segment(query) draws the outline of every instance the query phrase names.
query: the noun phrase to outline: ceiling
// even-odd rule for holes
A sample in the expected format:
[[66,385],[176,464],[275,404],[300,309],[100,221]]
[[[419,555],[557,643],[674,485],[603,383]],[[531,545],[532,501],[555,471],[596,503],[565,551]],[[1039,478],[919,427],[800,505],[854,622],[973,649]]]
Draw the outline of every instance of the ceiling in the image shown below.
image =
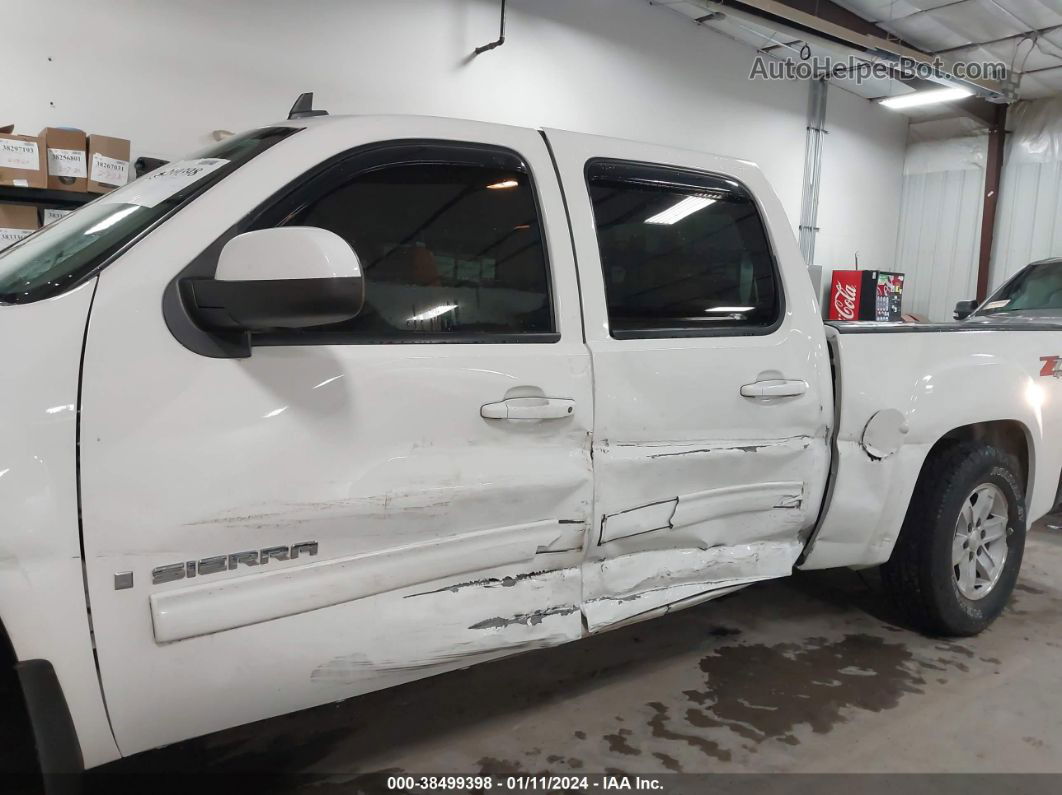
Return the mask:
[[950,59],[966,61],[1003,61],[1020,79],[1018,92],[1021,99],[1032,99],[1062,94],[1062,0],[835,0],[838,4],[856,13],[918,49]]
[[[945,62],[968,61],[1001,61],[1020,75],[1017,98],[1028,99],[1062,95],[1062,0],[835,0],[836,4],[879,26],[882,37],[897,40],[932,56],[938,53]],[[876,60],[874,55],[860,52],[789,27],[785,22],[754,16],[713,0],[652,0],[653,4],[664,7],[774,57],[797,60],[804,45],[813,57],[831,56],[834,60],[851,55],[866,61]],[[830,79],[833,84],[869,99],[900,95],[916,90],[896,79]],[[956,116],[956,110],[947,104],[904,109],[914,122]],[[719,12],[711,20],[704,17],[712,11]]]

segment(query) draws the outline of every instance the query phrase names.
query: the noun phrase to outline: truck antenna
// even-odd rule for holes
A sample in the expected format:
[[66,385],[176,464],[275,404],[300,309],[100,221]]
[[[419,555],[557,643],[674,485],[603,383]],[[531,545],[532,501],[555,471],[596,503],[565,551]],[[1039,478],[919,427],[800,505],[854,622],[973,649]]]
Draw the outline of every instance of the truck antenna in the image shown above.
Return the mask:
[[328,115],[327,110],[313,110],[313,92],[305,92],[300,94],[291,108],[288,115],[288,120]]

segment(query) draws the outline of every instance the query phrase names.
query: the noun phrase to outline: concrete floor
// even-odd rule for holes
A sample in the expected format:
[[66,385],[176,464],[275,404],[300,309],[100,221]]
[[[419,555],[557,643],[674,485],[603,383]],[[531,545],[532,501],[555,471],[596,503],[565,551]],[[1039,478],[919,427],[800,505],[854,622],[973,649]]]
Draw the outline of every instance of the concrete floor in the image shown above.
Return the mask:
[[728,597],[642,624],[556,649],[540,651],[195,740],[108,766],[108,773],[207,770],[290,773],[291,790],[333,781],[381,782],[386,773],[629,772],[1062,772],[1062,531],[1050,531],[1043,522],[1030,535],[1020,584],[1004,616],[984,635],[955,642],[928,639],[895,625],[870,576],[843,571],[813,573],[752,587]]
[[[812,573],[752,587],[728,597],[642,624],[556,649],[539,651],[190,741],[106,766],[94,775],[102,785],[114,774],[137,773],[163,781],[168,773],[200,771],[284,774],[269,791],[320,790],[327,782],[381,790],[387,773],[627,772],[1062,772],[1062,533],[1040,524],[1030,536],[1021,581],[1006,614],[984,635],[955,642],[928,639],[896,626],[871,576],[844,571]],[[0,769],[9,768],[18,744],[5,743]]]

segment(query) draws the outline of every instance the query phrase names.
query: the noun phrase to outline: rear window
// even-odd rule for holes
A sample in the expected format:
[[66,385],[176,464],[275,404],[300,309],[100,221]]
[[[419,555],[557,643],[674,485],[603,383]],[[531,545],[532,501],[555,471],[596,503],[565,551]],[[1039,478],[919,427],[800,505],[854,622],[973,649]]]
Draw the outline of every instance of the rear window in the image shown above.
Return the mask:
[[610,331],[615,338],[767,333],[779,322],[781,314],[781,288],[764,226],[752,196],[736,181],[697,172],[613,161],[595,161],[588,166],[587,178],[593,207],[608,307]]

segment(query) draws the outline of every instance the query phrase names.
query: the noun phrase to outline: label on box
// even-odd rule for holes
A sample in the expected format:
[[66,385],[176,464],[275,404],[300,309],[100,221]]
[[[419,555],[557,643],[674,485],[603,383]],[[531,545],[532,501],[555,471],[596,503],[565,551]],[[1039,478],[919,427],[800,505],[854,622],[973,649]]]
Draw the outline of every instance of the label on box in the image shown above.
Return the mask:
[[127,183],[128,161],[111,158],[96,152],[92,157],[90,176],[91,180],[108,185],[121,186]]
[[105,195],[100,201],[107,203],[123,203],[149,207],[154,207],[213,172],[229,164],[230,160],[215,158],[201,158],[167,164],[147,174],[124,187]]
[[25,141],[5,139],[0,139],[0,167],[17,169],[38,170],[40,166],[38,144],[34,141]]
[[0,251],[10,246],[28,236],[35,230],[26,229],[8,228],[0,227]]
[[13,186],[18,187],[29,187],[29,182],[25,179],[13,179],[12,182]]
[[87,177],[86,157],[84,151],[79,150],[48,148],[48,172],[50,176],[77,178],[83,178]]
[[47,225],[71,213],[71,210],[66,210],[50,208],[45,208],[43,211],[43,225]]

